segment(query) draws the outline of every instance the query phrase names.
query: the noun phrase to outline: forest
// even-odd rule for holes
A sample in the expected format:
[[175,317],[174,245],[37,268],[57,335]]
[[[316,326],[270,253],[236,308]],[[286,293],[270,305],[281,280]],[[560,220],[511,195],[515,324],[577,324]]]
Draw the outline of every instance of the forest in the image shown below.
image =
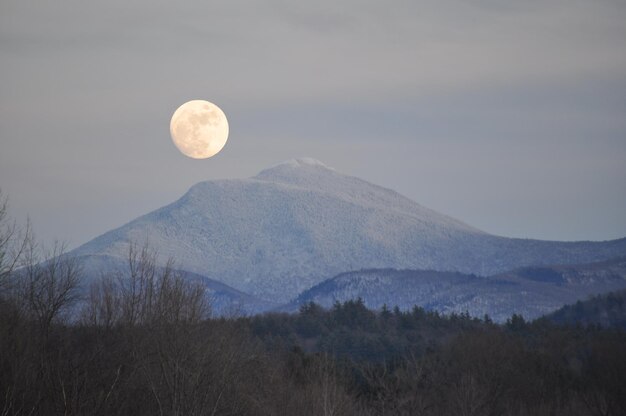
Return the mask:
[[147,247],[130,246],[127,273],[123,276],[104,275],[83,289],[80,264],[63,254],[62,246],[42,255],[31,235],[5,226],[0,244],[0,415],[593,415],[626,415],[626,332],[592,325],[558,325],[545,318],[530,322],[515,314],[503,326],[492,322],[488,316],[477,318],[467,314],[444,316],[415,307],[410,311],[385,308],[369,311],[359,299],[337,304],[326,310],[311,302],[294,314],[271,313],[255,316],[212,317],[210,301],[201,285],[186,278],[170,264],[157,268],[156,255]]

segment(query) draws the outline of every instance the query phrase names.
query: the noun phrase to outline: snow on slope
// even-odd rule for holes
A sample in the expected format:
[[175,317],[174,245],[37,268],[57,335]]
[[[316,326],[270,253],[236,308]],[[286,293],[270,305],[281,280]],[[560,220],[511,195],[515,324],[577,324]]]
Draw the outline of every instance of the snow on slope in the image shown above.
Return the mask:
[[301,305],[312,302],[328,308],[335,303],[361,298],[367,307],[378,310],[384,305],[391,309],[396,306],[403,310],[409,310],[415,305],[447,314],[468,312],[471,316],[482,317],[487,314],[500,323],[516,313],[532,319],[554,311],[564,305],[597,294],[626,288],[626,256],[603,262],[570,266],[548,266],[523,268],[488,277],[449,272],[383,269],[365,270],[342,273],[317,285],[302,293],[292,302],[279,309],[287,311],[296,311]]
[[165,258],[173,257],[181,268],[225,283],[237,289],[274,302],[285,302],[324,279],[345,271],[367,268],[400,268],[446,270],[487,275],[525,265],[591,262],[626,253],[626,239],[603,243],[564,243],[503,238],[490,235],[451,218],[421,206],[395,192],[340,173],[312,159],[295,159],[265,170],[250,179],[209,181],[196,184],[179,200],[103,235],[76,249],[73,254],[81,255],[94,254],[124,258],[130,241],[147,242]]

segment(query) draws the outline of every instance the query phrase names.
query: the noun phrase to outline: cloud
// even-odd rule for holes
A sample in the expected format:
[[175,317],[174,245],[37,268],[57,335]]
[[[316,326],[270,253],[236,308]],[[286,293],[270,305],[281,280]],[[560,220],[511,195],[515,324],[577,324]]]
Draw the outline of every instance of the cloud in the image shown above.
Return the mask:
[[[141,1],[91,4],[82,2],[58,2],[33,6],[25,3],[3,20],[3,46],[18,56],[52,60],[49,50],[61,60],[57,65],[70,71],[68,76],[119,80],[125,76],[147,78],[155,83],[165,80],[183,85],[208,84],[219,94],[235,96],[241,99],[274,101],[337,96],[352,94],[357,97],[437,90],[566,78],[572,80],[584,76],[614,76],[626,71],[626,57],[621,42],[626,36],[626,5],[608,1],[588,2],[554,1],[525,3],[507,2],[442,0],[421,2],[398,1],[383,3],[377,1],[311,2],[252,1],[157,3]],[[219,79],[224,81],[214,86],[207,79]],[[76,67],[88,71],[72,71]]]

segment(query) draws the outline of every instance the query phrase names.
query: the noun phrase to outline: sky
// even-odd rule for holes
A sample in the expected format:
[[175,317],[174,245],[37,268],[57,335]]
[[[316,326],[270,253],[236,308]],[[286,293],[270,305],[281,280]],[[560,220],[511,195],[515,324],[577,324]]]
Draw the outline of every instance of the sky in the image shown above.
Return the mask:
[[[2,0],[0,4],[0,190],[9,197],[12,216],[22,222],[28,215],[41,242],[60,240],[73,247],[180,197],[192,185],[203,180],[251,177],[265,168],[294,157],[312,157],[343,172],[398,191],[421,204],[497,235],[556,240],[602,240],[626,237],[626,2],[622,0],[389,0],[321,0],[310,2],[279,0],[181,1],[109,0],[105,2]],[[215,157],[200,161],[187,158],[176,149],[169,136],[169,119],[179,105],[191,99],[206,99],[219,105],[229,118],[230,136],[225,148]]]

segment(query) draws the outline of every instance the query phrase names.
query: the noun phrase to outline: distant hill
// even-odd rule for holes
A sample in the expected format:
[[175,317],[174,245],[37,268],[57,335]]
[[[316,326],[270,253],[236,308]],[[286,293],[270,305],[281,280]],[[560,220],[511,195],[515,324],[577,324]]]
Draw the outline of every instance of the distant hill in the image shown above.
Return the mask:
[[[199,274],[180,270],[174,270],[174,271],[183,273],[188,280],[198,282],[203,286],[208,299],[210,303],[213,316],[239,316],[255,314],[277,307],[278,304],[262,300],[233,288],[225,284],[206,277]],[[92,280],[104,274],[111,276],[127,277],[128,273],[128,265],[127,260],[108,256],[82,256],[78,258],[81,264],[83,273]],[[83,289],[87,289],[89,282],[85,282]]]
[[172,256],[181,269],[202,275],[269,302],[286,302],[329,277],[351,270],[392,268],[448,271],[486,276],[523,266],[588,263],[626,254],[626,239],[602,242],[556,242],[498,237],[481,231],[462,222],[424,207],[393,191],[341,173],[313,159],[295,159],[268,169],[249,179],[207,181],[196,184],[177,201],[96,238],[73,251],[75,256],[104,256],[121,259],[125,258],[130,242],[149,242],[162,256],[162,261]]
[[564,306],[555,312],[548,315],[547,318],[555,323],[567,325],[574,325],[579,324],[584,326],[593,325],[599,325],[606,328],[620,328],[626,331],[626,289],[596,296],[584,301],[579,301],[574,304]]
[[514,313],[521,314],[529,320],[554,311],[563,305],[599,293],[626,288],[626,256],[607,261],[582,265],[529,267],[487,277],[450,272],[384,269],[372,269],[344,273],[323,282],[304,292],[282,309],[292,311],[311,301],[327,308],[338,302],[361,298],[367,307],[379,310],[384,304],[391,308],[397,306],[404,310],[410,309],[415,305],[445,313],[459,313],[468,311],[471,315],[481,317],[486,313],[497,321],[504,321]]

